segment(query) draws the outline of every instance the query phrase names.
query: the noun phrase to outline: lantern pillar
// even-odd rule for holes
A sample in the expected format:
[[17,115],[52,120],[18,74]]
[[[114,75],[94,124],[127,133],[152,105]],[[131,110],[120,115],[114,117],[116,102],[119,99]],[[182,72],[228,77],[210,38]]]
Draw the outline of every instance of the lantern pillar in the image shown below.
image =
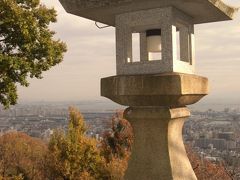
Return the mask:
[[124,116],[132,125],[134,133],[134,140],[131,157],[128,164],[128,168],[125,174],[124,180],[145,180],[147,179],[156,180],[160,179],[167,180],[175,179],[173,180],[196,180],[196,177],[187,156],[183,142],[182,135],[182,129],[186,118],[190,116],[189,110],[185,107],[178,108],[156,107],[132,107],[125,110]]

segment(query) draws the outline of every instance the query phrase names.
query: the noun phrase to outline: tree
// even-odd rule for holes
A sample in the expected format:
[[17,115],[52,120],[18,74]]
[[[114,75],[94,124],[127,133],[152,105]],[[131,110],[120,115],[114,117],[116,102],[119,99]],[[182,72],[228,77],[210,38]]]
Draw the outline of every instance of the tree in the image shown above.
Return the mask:
[[117,112],[113,118],[112,121],[112,131],[104,133],[104,137],[102,143],[103,154],[105,158],[108,162],[112,160],[110,159],[113,157],[121,159],[124,159],[127,155],[128,157],[130,150],[131,152],[131,148],[133,141],[133,131],[131,126],[129,122],[123,118],[123,113],[121,112]]
[[213,163],[207,160],[202,158],[188,146],[186,146],[186,149],[188,157],[191,163],[198,180],[231,180],[233,179],[232,176],[226,169],[222,163],[216,164]]
[[49,9],[40,3],[40,0],[1,0],[0,3],[0,104],[2,104],[6,107],[16,104],[17,98],[17,84],[24,86],[28,86],[29,84],[27,80],[29,78],[42,78],[42,72],[48,70],[63,60],[63,53],[66,52],[66,45],[59,40],[54,40],[53,37],[55,33],[49,29],[50,23],[56,22],[56,11],[53,9]]
[[121,111],[116,113],[112,120],[112,131],[110,132],[106,132],[103,139],[101,143],[102,144],[101,148],[102,154],[106,160],[107,164],[107,167],[110,174],[110,178],[108,179],[115,180],[122,180],[124,176],[125,171],[126,171],[133,141],[133,131],[131,126],[129,122],[123,118],[123,111],[122,113]]
[[82,116],[78,110],[70,107],[69,124],[68,130],[66,134],[61,130],[55,131],[50,140],[49,145],[49,151],[47,156],[46,161],[47,178],[52,179],[69,179],[67,180],[76,179],[87,179],[85,180],[94,179],[108,179],[108,172],[106,168],[106,164],[104,158],[101,156],[97,141],[93,138],[87,137],[85,133],[87,129]]
[[0,137],[0,178],[7,179],[36,179],[34,180],[40,179],[44,179],[43,166],[44,156],[47,150],[47,146],[40,140],[35,138],[31,138],[31,137],[23,133],[19,132],[9,132]]

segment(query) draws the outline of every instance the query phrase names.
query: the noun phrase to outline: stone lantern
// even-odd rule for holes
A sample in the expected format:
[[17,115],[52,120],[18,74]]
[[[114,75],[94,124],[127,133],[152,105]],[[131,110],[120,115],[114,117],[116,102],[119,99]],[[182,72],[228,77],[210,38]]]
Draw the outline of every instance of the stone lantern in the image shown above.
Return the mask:
[[[207,23],[228,20],[232,19],[236,9],[225,4],[220,0],[59,0],[67,12],[86,18],[112,26],[116,27],[116,65],[117,75],[101,79],[101,95],[110,99],[122,105],[129,106],[124,113],[125,118],[131,123],[134,131],[134,142],[128,168],[124,178],[131,180],[156,180],[160,179],[165,180],[195,180],[196,177],[186,154],[182,138],[182,129],[185,119],[191,115],[186,106],[197,102],[203,97],[208,94],[208,79],[195,75],[194,24]],[[139,54],[135,57],[133,51],[135,47],[133,37],[137,37],[139,41],[138,47],[140,50]]]
[[[117,64],[117,74],[120,75],[153,74],[169,72],[176,72],[194,74],[194,34],[193,21],[192,17],[175,8],[170,6],[171,7],[157,8],[130,12],[122,14],[116,15],[115,26],[116,26]],[[139,35],[140,43],[139,42],[140,50],[140,57],[139,61],[133,58],[133,54],[132,47],[133,49],[132,36],[137,33]],[[155,58],[151,58],[153,53],[156,53]]]

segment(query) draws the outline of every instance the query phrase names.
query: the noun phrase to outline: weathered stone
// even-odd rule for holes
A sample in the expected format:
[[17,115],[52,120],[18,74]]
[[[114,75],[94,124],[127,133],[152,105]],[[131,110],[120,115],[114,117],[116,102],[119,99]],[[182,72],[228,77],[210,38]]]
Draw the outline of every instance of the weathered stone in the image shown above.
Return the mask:
[[193,104],[200,100],[203,97],[208,94],[208,82],[207,78],[202,77],[194,75],[184,74],[173,73],[169,74],[147,75],[116,76],[101,79],[101,95],[110,99],[119,104],[129,106],[167,106],[178,107]]
[[185,120],[190,114],[187,108],[178,108],[170,109],[166,107],[135,107],[126,109],[124,113],[125,118],[129,120],[133,128],[134,134],[134,142],[131,156],[125,176],[125,180],[188,180],[195,180],[197,179],[193,171],[185,150],[182,138],[182,128]]
[[[195,70],[195,48],[194,46],[195,42],[194,35],[193,18],[173,7],[165,7],[163,8],[158,8],[120,14],[116,16],[116,55],[117,75],[157,74],[160,73],[172,72],[194,74]],[[142,37],[140,44],[141,51],[140,52],[140,61],[137,61],[133,55],[133,49],[132,34],[135,33],[145,34],[148,29],[161,29],[161,57],[152,61],[150,60],[148,56],[150,52],[147,51],[147,41]],[[180,35],[181,39],[178,44],[177,39],[177,32]],[[180,53],[180,57],[177,56],[178,52],[178,45],[181,48]]]
[[119,14],[136,11],[150,9],[166,7],[171,6],[175,7],[185,13],[192,17],[195,24],[228,20],[232,18],[236,9],[225,4],[220,0],[159,0],[101,0],[59,0],[65,8],[67,12],[86,18],[113,26],[115,26],[115,15]]

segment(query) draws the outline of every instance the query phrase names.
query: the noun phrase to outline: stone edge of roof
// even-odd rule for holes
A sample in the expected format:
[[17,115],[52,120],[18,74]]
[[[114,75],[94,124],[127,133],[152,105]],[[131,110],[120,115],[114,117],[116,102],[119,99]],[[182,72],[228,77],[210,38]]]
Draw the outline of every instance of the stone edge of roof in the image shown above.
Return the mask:
[[221,0],[207,0],[211,3],[217,8],[223,12],[229,17],[232,19],[233,19],[235,14],[238,12],[239,8],[238,8],[231,6],[228,5]]

